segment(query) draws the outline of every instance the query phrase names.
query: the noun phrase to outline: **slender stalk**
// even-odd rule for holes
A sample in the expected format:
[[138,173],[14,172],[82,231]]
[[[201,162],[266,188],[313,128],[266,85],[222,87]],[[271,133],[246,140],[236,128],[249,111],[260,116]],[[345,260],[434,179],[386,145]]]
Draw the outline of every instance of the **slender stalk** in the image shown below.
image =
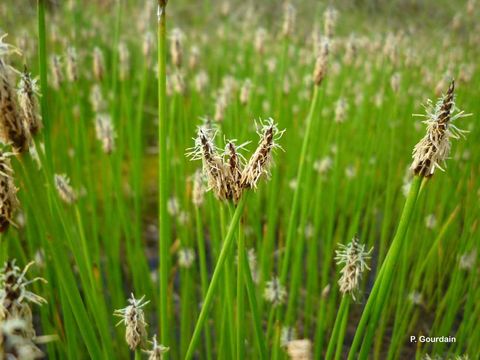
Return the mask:
[[[383,308],[384,300],[388,297],[387,291],[389,287],[390,281],[393,277],[397,258],[402,246],[405,235],[408,229],[422,181],[423,177],[415,176],[412,182],[410,191],[405,204],[397,231],[390,248],[379,272],[378,276],[368,300],[357,328],[353,342],[349,353],[348,360],[352,360],[356,357],[356,353],[362,341],[367,323],[373,324],[369,318],[374,312],[376,307]],[[377,313],[381,313],[378,309]],[[366,335],[371,336],[371,334]]]
[[167,132],[167,111],[166,88],[166,0],[159,0],[158,5],[158,117],[159,121],[158,132],[158,150],[159,172],[158,197],[159,219],[159,260],[160,264],[159,268],[160,290],[160,322],[161,344],[169,344],[168,305],[168,285],[169,263],[169,246],[170,240],[167,207],[168,195]]
[[245,271],[245,240],[242,232],[242,228],[243,227],[239,226],[238,231],[238,248],[237,252],[238,256],[237,263],[237,330],[236,328],[237,338],[236,340],[237,344],[237,360],[241,360],[244,359],[245,351],[245,289],[244,285]]
[[214,292],[220,278],[224,264],[233,243],[234,233],[242,215],[248,193],[245,193],[236,208],[228,229],[227,234],[223,242],[222,248],[213,273],[211,281],[204,300],[203,305],[190,342],[185,359],[192,359],[201,333],[201,331],[204,326],[210,305],[212,304]]
[[327,349],[325,360],[329,360],[333,358],[335,349],[337,343],[339,343],[341,337],[343,343],[343,335],[341,334],[341,330],[344,317],[348,315],[348,311],[350,300],[349,295],[343,295],[341,303],[337,315],[332,333],[330,339]]

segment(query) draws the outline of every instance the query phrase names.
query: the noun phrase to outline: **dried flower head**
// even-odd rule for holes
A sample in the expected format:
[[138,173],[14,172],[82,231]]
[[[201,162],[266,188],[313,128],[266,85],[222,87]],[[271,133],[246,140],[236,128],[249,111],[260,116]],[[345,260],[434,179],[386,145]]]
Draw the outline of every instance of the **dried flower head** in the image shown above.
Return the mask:
[[269,281],[267,283],[264,292],[264,298],[274,306],[278,306],[284,303],[286,299],[287,293],[285,288],[280,282],[279,277],[274,277]]
[[274,150],[280,147],[277,142],[281,137],[285,130],[280,131],[272,118],[265,121],[260,121],[260,126],[257,126],[257,132],[260,137],[259,144],[255,152],[249,160],[242,173],[241,184],[243,188],[256,188],[258,182],[263,175],[268,176],[272,162],[272,155]]
[[443,170],[441,165],[445,162],[449,155],[451,146],[450,142],[450,138],[457,139],[464,135],[465,131],[459,129],[453,124],[453,120],[470,115],[456,109],[454,95],[455,85],[453,80],[448,89],[447,93],[434,104],[430,99],[425,107],[426,111],[426,115],[418,115],[427,118],[423,121],[427,126],[427,133],[414,148],[413,153],[413,161],[411,167],[415,174],[424,177],[432,177],[436,168]]
[[13,219],[15,212],[19,206],[19,202],[16,195],[18,190],[13,181],[13,170],[12,170],[9,157],[13,154],[9,153],[5,153],[0,151],[0,232],[6,231],[11,223],[13,223]]
[[308,339],[302,339],[298,340],[293,340],[287,343],[287,352],[291,360],[312,360],[312,342]]
[[227,142],[226,147],[224,155],[227,159],[226,163],[227,189],[228,192],[227,197],[229,199],[233,199],[234,202],[237,203],[241,196],[243,191],[243,186],[242,188],[241,182],[243,163],[243,159],[242,155],[238,151],[238,149],[242,148],[245,144],[240,145],[239,147],[235,146],[235,140],[231,140]]
[[374,248],[372,248],[368,251],[365,250],[365,244],[360,244],[358,238],[354,237],[348,245],[339,244],[340,250],[336,250],[336,255],[335,260],[338,265],[344,265],[340,272],[341,272],[341,276],[338,282],[342,294],[350,293],[353,299],[355,300],[355,292],[358,291],[362,275],[366,270],[370,270],[366,262],[370,259],[370,254]]
[[143,307],[149,303],[149,301],[144,301],[145,295],[139,299],[136,299],[132,292],[130,299],[128,299],[129,305],[122,309],[115,310],[114,315],[122,318],[117,325],[117,326],[122,323],[126,326],[126,332],[125,339],[131,350],[137,349],[141,344],[146,335],[146,327],[147,325],[145,321]]
[[246,105],[248,103],[250,96],[251,89],[252,87],[252,83],[250,79],[246,79],[243,84],[240,91],[240,102],[242,105]]
[[95,119],[95,123],[96,137],[102,144],[103,151],[107,154],[111,154],[115,148],[115,142],[116,134],[112,120],[109,114],[102,113],[97,115]]
[[72,187],[70,184],[70,180],[66,174],[55,174],[54,177],[54,182],[58,193],[62,200],[68,204],[72,204],[73,203],[77,200],[77,196],[76,192]]
[[17,92],[20,105],[23,113],[25,124],[25,128],[29,130],[30,134],[34,135],[43,127],[41,116],[40,118],[37,96],[39,96],[39,91],[36,79],[32,79],[26,68],[21,75],[21,78]]
[[11,83],[11,74],[10,69],[6,64],[2,58],[0,58],[0,138],[3,143],[10,144],[13,148],[14,152],[19,153],[25,152],[28,149],[30,141],[30,134],[27,128],[25,128],[21,113],[15,98],[14,95],[14,89]]
[[163,354],[169,351],[169,347],[167,347],[161,344],[158,344],[157,341],[156,335],[154,335],[151,342],[152,346],[151,350],[141,350],[148,355],[148,360],[162,360],[163,358]]

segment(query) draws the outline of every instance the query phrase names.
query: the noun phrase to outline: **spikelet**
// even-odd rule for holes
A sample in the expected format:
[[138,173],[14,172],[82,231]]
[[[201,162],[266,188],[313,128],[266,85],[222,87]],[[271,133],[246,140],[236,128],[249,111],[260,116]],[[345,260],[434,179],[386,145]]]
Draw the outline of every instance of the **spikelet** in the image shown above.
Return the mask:
[[254,47],[257,52],[262,56],[265,52],[265,40],[267,35],[267,31],[263,28],[258,28],[255,33],[254,43]]
[[130,69],[130,53],[126,44],[123,41],[118,44],[119,64],[119,76],[120,80],[124,81],[127,77],[129,73]]
[[66,174],[55,174],[54,176],[54,180],[55,186],[60,197],[65,203],[69,204],[73,204],[77,199],[77,195],[75,191],[70,184],[70,180],[67,176]]
[[91,89],[89,99],[92,109],[95,113],[99,112],[106,108],[106,106],[102,92],[101,88],[98,84],[94,84]]
[[29,133],[24,125],[19,107],[14,96],[14,89],[10,81],[10,73],[9,69],[2,58],[0,58],[0,138],[3,143],[11,145],[15,153],[22,153],[29,149],[30,138]]
[[451,147],[450,138],[457,139],[465,135],[465,131],[459,129],[452,123],[456,119],[470,115],[458,110],[455,105],[455,98],[454,94],[455,88],[455,82],[452,80],[447,93],[434,104],[429,100],[426,106],[426,115],[419,115],[427,118],[424,122],[427,126],[427,133],[414,148],[413,153],[413,160],[411,168],[416,176],[428,177],[432,177],[436,168],[442,169],[443,164],[449,156]]
[[50,64],[52,84],[53,88],[57,90],[59,89],[64,80],[64,79],[61,67],[61,61],[59,56],[57,55],[52,55],[50,58]]
[[260,137],[259,144],[255,152],[249,160],[242,173],[241,182],[241,186],[244,188],[256,188],[258,182],[263,175],[269,175],[269,171],[272,163],[272,152],[279,146],[277,142],[281,137],[285,130],[279,131],[277,126],[272,118],[270,118],[264,122],[260,122],[260,129],[256,131]]
[[0,322],[0,359],[16,360],[17,359],[32,360],[42,358],[44,357],[44,355],[31,339],[26,338],[25,334],[28,332],[28,324],[24,320],[17,318]]
[[192,46],[190,50],[189,63],[189,67],[191,70],[195,70],[197,67],[199,63],[200,55],[200,51],[198,47],[199,46]]
[[78,65],[77,60],[78,62],[76,49],[74,47],[70,47],[67,49],[66,62],[66,68],[67,78],[70,82],[74,82],[78,80]]
[[328,7],[325,12],[324,15],[324,33],[326,37],[331,38],[333,37],[338,16],[338,13],[336,9],[332,7]]
[[115,142],[116,134],[112,120],[109,114],[104,113],[96,114],[95,123],[95,127],[97,140],[99,140],[102,144],[102,149],[106,154],[110,154],[114,151],[115,147]]
[[279,277],[274,277],[269,281],[267,283],[264,292],[264,298],[274,306],[278,306],[284,303],[286,299],[287,292],[284,286],[280,282]]
[[21,75],[21,79],[17,91],[20,107],[22,110],[25,124],[24,125],[26,129],[28,129],[31,135],[35,135],[43,127],[42,120],[39,114],[39,109],[37,97],[39,93],[37,82],[35,79],[32,79],[30,74],[26,69]]
[[328,59],[329,49],[329,43],[327,38],[324,38],[321,43],[318,51],[318,55],[316,59],[313,77],[314,84],[317,86],[320,86],[327,72]]
[[7,320],[19,319],[25,322],[25,327],[23,337],[28,340],[32,340],[35,336],[35,332],[32,320],[32,313],[28,302],[34,303],[40,305],[46,303],[45,299],[27,289],[28,286],[34,282],[39,281],[46,283],[46,280],[42,278],[36,278],[29,280],[25,277],[29,267],[35,263],[33,261],[26,265],[22,271],[16,264],[16,259],[5,262],[3,267],[0,271],[0,323]]
[[105,67],[103,54],[100,48],[96,47],[95,47],[93,51],[93,73],[95,77],[96,80],[99,81],[103,79],[104,75]]
[[151,65],[151,57],[154,41],[154,36],[152,32],[148,31],[149,32],[146,32],[144,37],[142,49],[143,53],[147,66]]
[[236,204],[240,198],[242,194],[243,189],[241,185],[242,167],[242,156],[238,153],[237,148],[234,143],[234,141],[228,141],[226,146],[225,153],[228,158],[227,167],[227,186],[228,190],[227,199],[232,199]]
[[163,358],[163,354],[169,351],[169,347],[167,347],[157,343],[157,340],[156,335],[154,335],[151,342],[152,346],[151,350],[141,350],[148,355],[148,360],[162,360]]
[[246,105],[248,103],[250,96],[251,89],[252,87],[252,83],[250,79],[246,79],[243,84],[240,91],[240,102],[242,105]]
[[203,176],[201,171],[197,170],[194,175],[193,178],[192,200],[193,205],[198,208],[202,206],[204,201],[204,194],[205,192]]
[[0,232],[6,231],[11,223],[13,223],[13,219],[15,212],[19,206],[19,202],[16,195],[18,190],[15,186],[13,180],[13,169],[12,171],[9,156],[12,154],[1,152],[0,150]]
[[170,42],[170,51],[172,62],[175,67],[180,68],[182,64],[183,58],[183,51],[182,44],[184,36],[183,32],[179,29],[178,28],[174,28],[171,35]]
[[335,122],[338,123],[342,123],[345,121],[347,109],[347,104],[344,98],[340,98],[336,103],[335,112]]
[[114,315],[122,318],[117,325],[117,326],[122,323],[126,326],[125,340],[132,351],[138,348],[146,337],[146,327],[147,325],[145,321],[143,307],[149,303],[149,301],[144,301],[145,295],[139,299],[136,299],[132,293],[128,301],[130,305],[122,309],[115,310]]
[[370,254],[374,248],[372,248],[368,251],[365,250],[365,244],[360,244],[358,238],[354,237],[348,245],[339,244],[340,250],[336,250],[336,254],[335,258],[337,265],[344,265],[340,272],[342,273],[338,283],[340,287],[340,292],[344,295],[348,292],[355,301],[355,294],[359,288],[362,276],[365,270],[370,270],[366,262],[370,259]]
[[209,78],[206,72],[202,70],[196,74],[194,81],[196,90],[200,93],[202,93],[206,87],[207,87],[209,82]]
[[300,340],[293,340],[288,342],[287,347],[287,352],[291,360],[312,360],[312,342],[308,339],[302,339]]
[[194,262],[196,257],[194,249],[186,247],[187,248],[181,248],[178,253],[178,263],[180,267],[188,269],[192,266]]
[[282,35],[285,37],[291,37],[294,31],[296,18],[296,10],[294,6],[293,5],[289,3],[285,3],[284,8],[284,13],[282,29]]
[[195,146],[188,154],[192,160],[202,160],[203,168],[203,172],[207,180],[208,190],[212,190],[217,198],[221,200],[225,200],[228,199],[228,189],[226,177],[227,173],[226,167],[214,144],[214,140],[215,134],[214,130],[205,126],[200,126],[198,130],[197,138],[195,138]]

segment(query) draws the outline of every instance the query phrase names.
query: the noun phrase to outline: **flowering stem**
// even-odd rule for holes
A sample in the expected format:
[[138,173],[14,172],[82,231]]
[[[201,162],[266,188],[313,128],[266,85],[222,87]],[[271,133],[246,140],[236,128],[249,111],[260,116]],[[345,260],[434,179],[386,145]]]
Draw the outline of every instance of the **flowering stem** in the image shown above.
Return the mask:
[[161,344],[169,344],[168,328],[168,285],[169,263],[169,229],[167,208],[168,194],[167,137],[167,112],[166,89],[166,19],[165,15],[166,9],[166,1],[159,0],[158,7],[158,112],[158,117],[159,121],[158,130],[158,145],[159,177],[158,196],[159,218],[159,260],[160,264],[159,268],[160,290],[160,318]]
[[137,360],[141,360],[142,356],[141,357],[141,352],[140,348],[136,348],[138,349],[135,349],[135,358],[133,359]]
[[242,232],[242,228],[243,227],[239,226],[238,233],[238,248],[237,252],[238,256],[237,263],[237,340],[236,338],[237,346],[237,360],[241,360],[244,358],[245,348],[244,350],[245,328],[245,289],[244,285],[245,259],[245,240]]
[[344,318],[348,317],[348,313],[349,309],[350,299],[349,295],[343,295],[342,299],[337,315],[332,332],[328,346],[325,358],[327,360],[331,360],[334,354],[335,346],[337,344],[343,343],[344,334],[341,334],[341,328],[344,321]]
[[[408,229],[423,178],[419,176],[415,176],[412,182],[410,191],[405,204],[397,231],[387,254],[379,272],[371,293],[369,297],[358,326],[355,335],[349,354],[348,360],[352,360],[356,357],[356,353],[362,340],[368,322],[372,331],[376,329],[375,325],[388,296],[388,289],[392,278],[394,274],[395,267],[403,242],[405,236]],[[372,337],[373,335],[370,330],[365,337]],[[372,315],[374,318],[369,319]]]
[[243,195],[236,208],[232,218],[217,261],[203,304],[202,308],[193,333],[187,352],[185,359],[188,360],[193,358],[194,352],[207,316],[209,308],[213,300],[215,289],[219,281],[222,270],[230,250],[233,243],[234,235],[237,226],[243,213],[243,211],[248,193],[247,191]]

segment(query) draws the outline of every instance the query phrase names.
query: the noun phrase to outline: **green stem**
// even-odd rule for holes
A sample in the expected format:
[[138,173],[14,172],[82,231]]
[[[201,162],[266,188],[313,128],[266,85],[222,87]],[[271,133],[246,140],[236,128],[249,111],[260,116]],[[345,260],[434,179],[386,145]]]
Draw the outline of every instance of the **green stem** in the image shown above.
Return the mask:
[[[377,315],[385,303],[390,282],[394,272],[399,253],[403,244],[403,241],[409,225],[423,178],[416,175],[412,182],[410,191],[405,204],[397,231],[390,248],[383,263],[364,310],[355,334],[355,336],[349,353],[348,360],[352,360],[356,357],[356,353],[363,339],[365,329],[368,323],[372,324],[369,318],[374,310]],[[379,309],[373,307],[378,305]],[[371,319],[374,323],[376,319]],[[372,336],[370,333],[366,336]],[[375,326],[370,327],[375,329]]]
[[160,291],[160,318],[161,344],[169,344],[168,305],[168,285],[169,263],[169,244],[170,240],[167,207],[168,195],[167,132],[167,111],[166,88],[166,1],[159,0],[158,29],[158,117],[159,121],[158,132],[158,142],[159,180],[158,189],[159,225],[159,260],[160,264],[159,269]]
[[243,227],[239,226],[238,231],[238,248],[237,252],[238,256],[237,263],[237,332],[237,345],[237,360],[241,360],[244,359],[245,349],[244,345],[245,335],[245,289],[244,285],[245,259],[245,240],[242,232],[242,228]]
[[190,342],[185,359],[192,359],[201,333],[201,331],[204,326],[210,305],[212,304],[214,292],[220,278],[221,273],[229,252],[233,243],[234,233],[241,217],[245,204],[248,193],[245,193],[236,208],[228,229],[227,234],[223,242],[223,245],[213,273],[211,281],[204,300],[203,305]]
[[349,295],[343,295],[341,303],[338,311],[333,330],[331,335],[326,354],[325,359],[328,360],[332,359],[335,350],[335,346],[339,341],[341,337],[343,343],[343,337],[340,332],[343,322],[344,316],[348,316],[349,300]]

